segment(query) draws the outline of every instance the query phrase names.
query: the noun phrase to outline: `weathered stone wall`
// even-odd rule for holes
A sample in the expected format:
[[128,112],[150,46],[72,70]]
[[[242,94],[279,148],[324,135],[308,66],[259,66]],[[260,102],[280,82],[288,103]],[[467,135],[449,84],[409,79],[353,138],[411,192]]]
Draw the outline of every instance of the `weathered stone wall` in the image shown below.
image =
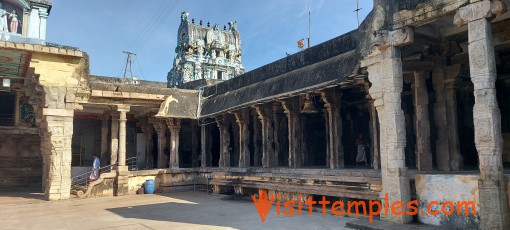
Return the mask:
[[0,191],[3,191],[19,189],[35,189],[39,190],[41,185],[42,165],[42,160],[40,152],[40,138],[36,133],[30,134],[19,134],[20,130],[18,129],[0,129],[0,156]]
[[[416,192],[418,202],[419,200],[418,213],[424,213],[417,216],[419,222],[427,224],[457,229],[478,229],[480,222],[480,215],[481,211],[480,207],[479,186],[478,181],[481,177],[478,175],[438,175],[420,174],[415,176]],[[450,200],[456,207],[452,215],[448,216],[441,213],[438,215],[428,215],[427,208],[431,201],[438,201],[439,205],[435,205],[431,207],[431,211],[441,210],[441,205]],[[461,215],[457,215],[457,201],[464,202],[474,201],[476,205],[476,216],[473,211],[471,208],[468,216],[465,215],[465,210],[461,208]],[[506,174],[507,182],[510,176]]]

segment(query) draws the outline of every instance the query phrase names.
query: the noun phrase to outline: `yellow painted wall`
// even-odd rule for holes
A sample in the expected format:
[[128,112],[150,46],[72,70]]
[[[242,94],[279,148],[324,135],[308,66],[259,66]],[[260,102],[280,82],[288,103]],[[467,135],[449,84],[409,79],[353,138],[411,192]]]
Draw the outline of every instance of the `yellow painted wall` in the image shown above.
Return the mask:
[[40,75],[39,80],[42,85],[47,86],[77,86],[80,84],[80,80],[79,80],[81,76],[77,76],[75,73],[80,65],[81,57],[67,56],[63,55],[59,55],[47,53],[38,53],[34,52],[32,55],[32,59],[29,66],[35,69],[35,74]]

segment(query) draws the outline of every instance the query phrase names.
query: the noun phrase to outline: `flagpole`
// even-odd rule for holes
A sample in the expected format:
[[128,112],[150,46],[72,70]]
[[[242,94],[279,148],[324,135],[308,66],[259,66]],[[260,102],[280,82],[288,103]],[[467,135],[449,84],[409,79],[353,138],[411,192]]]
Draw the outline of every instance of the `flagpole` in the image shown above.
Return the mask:
[[311,17],[310,4],[309,7],[309,21],[308,36],[309,34],[308,39],[308,48],[310,48],[310,33],[311,21]]

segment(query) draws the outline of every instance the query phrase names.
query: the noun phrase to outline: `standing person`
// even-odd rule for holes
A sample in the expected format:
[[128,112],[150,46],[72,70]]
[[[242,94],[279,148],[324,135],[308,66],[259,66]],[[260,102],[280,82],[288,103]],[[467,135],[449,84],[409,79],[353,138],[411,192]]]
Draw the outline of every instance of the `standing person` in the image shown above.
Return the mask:
[[93,160],[93,166],[92,171],[89,177],[89,182],[97,180],[99,177],[100,159],[96,154],[93,154],[94,159]]
[[356,161],[356,165],[358,165],[358,163],[364,162],[365,165],[367,165],[366,153],[365,148],[364,142],[362,134],[359,134],[358,138],[356,140],[357,150]]

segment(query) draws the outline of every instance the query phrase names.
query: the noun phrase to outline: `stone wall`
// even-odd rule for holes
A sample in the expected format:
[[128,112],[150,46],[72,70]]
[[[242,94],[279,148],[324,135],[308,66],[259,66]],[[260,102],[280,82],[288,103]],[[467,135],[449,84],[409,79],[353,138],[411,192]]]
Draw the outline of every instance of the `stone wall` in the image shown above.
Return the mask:
[[41,185],[42,167],[42,160],[40,152],[40,137],[36,134],[19,134],[20,129],[8,129],[2,128],[0,131],[0,154],[0,191],[16,190],[23,189],[34,189],[39,190]]
[[[415,176],[417,200],[419,201],[418,212],[423,214],[418,215],[419,222],[427,224],[457,229],[478,229],[480,222],[480,202],[478,182],[481,176],[477,175],[441,175],[419,174]],[[473,201],[476,205],[476,215],[473,215],[472,209],[468,216],[465,216],[463,208],[460,215],[457,214],[457,208],[450,217],[441,213],[438,215],[428,215],[427,208],[431,201],[438,201],[440,205],[431,207],[431,211],[441,210],[441,206],[446,201],[452,201],[456,206],[458,201]],[[510,176],[506,174],[507,182]]]

